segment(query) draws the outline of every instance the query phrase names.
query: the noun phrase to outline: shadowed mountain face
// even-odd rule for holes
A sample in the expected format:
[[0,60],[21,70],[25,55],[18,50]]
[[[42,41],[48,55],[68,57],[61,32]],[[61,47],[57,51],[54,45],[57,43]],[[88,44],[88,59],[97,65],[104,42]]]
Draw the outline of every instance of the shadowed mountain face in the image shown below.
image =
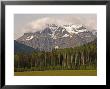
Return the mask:
[[[64,48],[68,48],[73,47],[71,48],[78,46],[85,44],[86,44],[93,41],[95,38],[96,40],[96,31],[90,31],[85,27],[82,25],[70,25],[72,26],[68,25],[61,26],[55,25],[49,25],[42,30],[43,31],[39,31],[32,33],[24,33],[24,35],[16,40],[15,43],[15,47],[17,42],[18,42],[18,43],[23,45],[23,44],[31,48],[29,48],[31,50],[35,49],[39,49],[41,51],[51,51],[53,49]],[[24,50],[25,49],[26,51],[26,46],[25,48],[20,48]],[[28,50],[27,48],[27,52]]]
[[26,45],[20,43],[16,41],[14,41],[14,52],[16,53],[20,53],[18,52],[23,53],[29,53],[35,51],[35,49]]

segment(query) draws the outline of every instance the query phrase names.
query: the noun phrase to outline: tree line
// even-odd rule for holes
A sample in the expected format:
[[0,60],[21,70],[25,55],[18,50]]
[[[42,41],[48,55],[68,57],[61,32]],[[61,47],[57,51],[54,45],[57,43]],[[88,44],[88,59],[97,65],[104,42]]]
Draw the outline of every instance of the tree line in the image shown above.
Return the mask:
[[78,47],[72,48],[56,49],[54,49],[50,52],[44,52],[46,51],[37,52],[35,51],[31,53],[23,53],[19,52],[14,55],[14,70],[15,72],[30,71],[37,71],[54,70],[87,70],[85,69],[90,70],[96,69],[97,65],[97,47],[96,43],[89,43]]

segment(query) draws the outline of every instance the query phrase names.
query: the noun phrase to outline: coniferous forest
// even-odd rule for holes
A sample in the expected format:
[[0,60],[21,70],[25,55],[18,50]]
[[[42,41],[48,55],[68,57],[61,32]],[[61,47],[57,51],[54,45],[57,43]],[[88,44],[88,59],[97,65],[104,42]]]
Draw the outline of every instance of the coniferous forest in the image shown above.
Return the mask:
[[84,45],[72,48],[56,49],[54,49],[50,52],[40,51],[36,51],[29,53],[18,52],[14,54],[14,71],[16,72],[33,71],[38,71],[55,70],[96,70],[97,68],[97,45],[96,41],[94,41],[87,44],[84,44]]

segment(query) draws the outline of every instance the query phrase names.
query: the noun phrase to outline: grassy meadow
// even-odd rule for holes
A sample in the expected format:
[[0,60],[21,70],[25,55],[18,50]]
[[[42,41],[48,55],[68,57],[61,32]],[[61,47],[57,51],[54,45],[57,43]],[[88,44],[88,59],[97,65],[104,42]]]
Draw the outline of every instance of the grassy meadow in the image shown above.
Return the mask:
[[23,72],[15,72],[14,75],[17,76],[97,76],[97,71],[95,70],[50,70],[48,71],[37,71]]

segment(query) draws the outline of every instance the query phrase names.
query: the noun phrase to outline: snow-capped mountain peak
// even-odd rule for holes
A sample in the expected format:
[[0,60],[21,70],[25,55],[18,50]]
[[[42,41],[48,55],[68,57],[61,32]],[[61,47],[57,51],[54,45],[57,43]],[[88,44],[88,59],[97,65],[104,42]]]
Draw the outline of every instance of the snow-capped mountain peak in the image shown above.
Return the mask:
[[70,37],[71,38],[73,34],[78,34],[84,32],[88,31],[87,30],[86,27],[81,24],[67,24],[63,25],[53,24],[46,24],[46,26],[43,30],[32,33],[24,33],[25,37],[24,40],[28,41],[34,39],[34,37],[39,37],[40,36],[41,37],[46,36],[47,37],[51,37],[53,39],[61,38],[66,37]]
[[88,30],[87,30],[85,26],[78,24],[80,25],[72,24],[61,25],[53,24],[48,24],[45,28],[40,31],[32,32],[28,33],[24,33],[24,35],[16,40],[21,43],[36,49],[39,48],[40,50],[51,51],[54,47],[55,49],[60,48],[62,48],[75,47],[79,45],[85,44],[94,40],[95,39],[96,39],[95,31],[92,31],[92,32]]
[[78,34],[78,33],[87,31],[86,27],[85,27],[82,25],[64,25],[64,28],[71,34]]
[[80,32],[82,32],[87,31],[86,27],[81,24],[66,24],[62,25],[52,24],[47,24],[47,28],[48,26],[49,30],[50,28],[53,33],[58,30],[60,30],[58,28],[60,27],[64,29],[61,29],[63,33],[64,30],[69,31],[67,32],[74,34],[72,33],[77,34]]
[[48,26],[52,31],[56,31],[54,30],[58,29],[59,26],[56,24],[47,24],[47,28]]
[[96,35],[92,34],[96,32],[94,31],[92,31],[92,32],[88,30],[87,30],[85,26],[79,24],[79,25],[74,24],[68,25],[69,24],[64,25],[50,24],[47,25],[47,26],[40,31],[32,32],[28,33],[24,33],[24,35],[18,39],[16,40],[19,42],[26,45],[36,49],[39,48],[40,50],[51,51],[54,47],[55,49],[59,48],[63,48],[74,47],[80,45],[85,44],[94,40],[95,38],[96,40]]

